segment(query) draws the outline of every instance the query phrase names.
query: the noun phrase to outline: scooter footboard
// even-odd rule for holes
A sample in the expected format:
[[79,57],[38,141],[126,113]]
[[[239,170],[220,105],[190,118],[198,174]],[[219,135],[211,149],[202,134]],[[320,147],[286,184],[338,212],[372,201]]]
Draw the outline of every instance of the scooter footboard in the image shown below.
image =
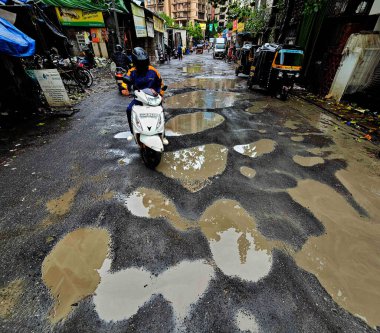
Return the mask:
[[152,149],[159,152],[163,152],[164,148],[162,141],[159,135],[153,135],[151,136],[140,134],[140,142]]

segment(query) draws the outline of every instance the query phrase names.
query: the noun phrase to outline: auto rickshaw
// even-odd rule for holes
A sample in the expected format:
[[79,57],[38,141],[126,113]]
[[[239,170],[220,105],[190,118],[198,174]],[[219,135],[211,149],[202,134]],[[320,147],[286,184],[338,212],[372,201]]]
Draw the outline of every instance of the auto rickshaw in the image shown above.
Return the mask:
[[268,90],[275,97],[279,96],[283,100],[287,100],[289,92],[293,87],[295,81],[299,78],[303,60],[304,53],[302,49],[296,46],[290,45],[267,44],[268,43],[257,49],[255,53],[248,80],[248,87],[251,88],[255,85]]
[[253,44],[249,42],[246,42],[241,49],[239,55],[237,62],[237,65],[235,71],[236,76],[238,76],[240,72],[247,75],[251,74],[250,73],[251,64],[253,59],[253,55],[258,46]]

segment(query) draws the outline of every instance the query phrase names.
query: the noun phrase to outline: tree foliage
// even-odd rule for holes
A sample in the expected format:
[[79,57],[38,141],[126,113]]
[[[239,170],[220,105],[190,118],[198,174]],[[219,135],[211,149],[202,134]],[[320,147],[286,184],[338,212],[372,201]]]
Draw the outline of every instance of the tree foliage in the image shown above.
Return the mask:
[[251,6],[251,4],[247,4],[243,6],[239,6],[237,3],[233,3],[229,8],[228,13],[228,18],[230,19],[237,20],[241,22],[245,22],[245,30],[252,33],[257,34],[263,32],[267,24],[269,19],[269,15],[265,7],[256,8]]
[[203,33],[199,24],[195,23],[197,24],[193,25],[192,22],[189,22],[186,27],[185,27],[190,36],[192,36],[194,39],[199,40],[203,39]]
[[326,0],[307,0],[304,5],[304,11],[303,11],[305,15],[309,15],[314,14],[321,10],[324,5],[326,2]]
[[166,26],[167,26],[171,28],[179,28],[179,26],[175,21],[175,20],[166,14],[162,12],[158,14],[165,22]]

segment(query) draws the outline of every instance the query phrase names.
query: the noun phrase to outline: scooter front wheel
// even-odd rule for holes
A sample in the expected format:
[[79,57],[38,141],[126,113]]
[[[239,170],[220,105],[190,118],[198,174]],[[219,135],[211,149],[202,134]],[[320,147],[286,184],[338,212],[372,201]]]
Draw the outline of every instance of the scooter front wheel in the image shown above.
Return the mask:
[[141,156],[144,163],[149,169],[154,169],[157,167],[161,160],[162,154],[161,152],[158,152],[150,148],[145,146],[146,147],[141,148]]

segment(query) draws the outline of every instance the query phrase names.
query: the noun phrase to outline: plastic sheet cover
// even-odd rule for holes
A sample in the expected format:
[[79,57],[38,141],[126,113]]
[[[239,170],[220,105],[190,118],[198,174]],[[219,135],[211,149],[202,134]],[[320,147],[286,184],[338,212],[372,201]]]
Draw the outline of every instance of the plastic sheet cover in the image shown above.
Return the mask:
[[[90,11],[107,11],[112,9],[111,1],[101,0],[96,1],[92,0],[40,0],[39,2],[49,5],[60,7],[75,8]],[[125,6],[123,0],[115,0],[115,6],[117,11],[124,12],[129,12]]]
[[34,55],[35,51],[35,41],[19,30],[9,22],[3,18],[0,18],[0,53],[12,56],[19,57],[26,57]]

